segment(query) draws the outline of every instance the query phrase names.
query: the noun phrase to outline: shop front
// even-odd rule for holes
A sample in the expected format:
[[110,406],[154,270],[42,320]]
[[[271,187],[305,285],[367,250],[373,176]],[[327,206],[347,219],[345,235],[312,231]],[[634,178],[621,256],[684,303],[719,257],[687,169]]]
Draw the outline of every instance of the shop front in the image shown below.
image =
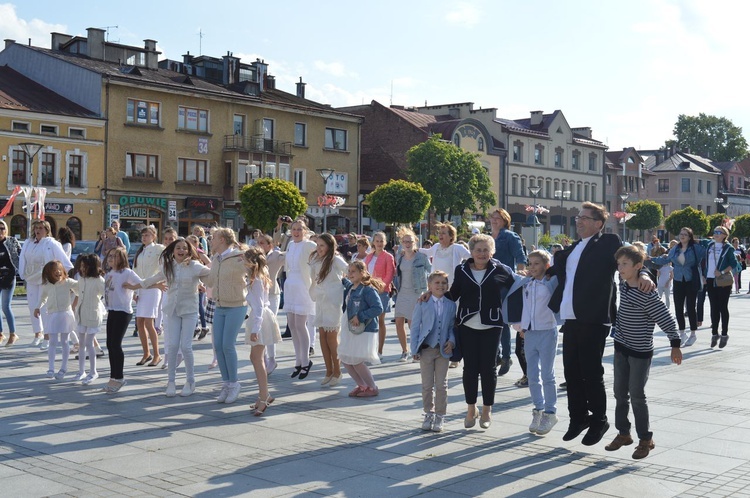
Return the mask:
[[191,235],[193,226],[199,225],[206,229],[211,226],[219,224],[220,218],[219,208],[220,210],[224,202],[217,198],[197,197],[187,197],[185,200],[185,209],[179,213],[178,233],[182,236]]
[[[120,229],[128,234],[131,241],[136,241],[140,240],[140,231],[146,226],[153,225],[160,237],[165,224],[169,201],[165,198],[138,196],[119,196],[117,199],[117,207],[119,207],[119,213]],[[110,222],[118,218],[113,214],[117,211],[110,205]]]

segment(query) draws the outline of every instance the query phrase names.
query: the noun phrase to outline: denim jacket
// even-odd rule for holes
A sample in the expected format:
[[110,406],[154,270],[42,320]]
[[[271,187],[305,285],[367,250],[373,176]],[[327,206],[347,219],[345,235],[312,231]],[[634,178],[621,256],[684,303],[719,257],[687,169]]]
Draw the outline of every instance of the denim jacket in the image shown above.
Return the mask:
[[[715,269],[719,271],[723,271],[730,267],[733,275],[742,270],[734,253],[734,249],[731,244],[725,243],[722,248],[721,255]],[[704,258],[701,265],[701,272],[704,278],[714,278],[714,275],[707,275],[708,265],[707,258]],[[713,252],[715,242],[712,241],[706,245],[706,253],[709,254]]]
[[[432,266],[428,257],[424,254],[416,251],[412,266],[412,281],[417,292],[424,293],[427,289],[427,275],[431,272]],[[396,282],[397,291],[400,291],[402,281],[400,264],[403,258],[403,252],[399,251],[396,257],[396,270],[398,278]]]
[[694,243],[684,252],[685,260],[684,264],[680,264],[678,260],[681,245],[679,244],[673,247],[668,254],[658,257],[652,258],[651,261],[657,265],[663,265],[671,262],[673,265],[673,280],[679,282],[683,281],[687,282],[692,280],[693,276],[693,268],[699,268],[705,256],[706,250],[698,243]]
[[382,301],[376,289],[372,286],[360,284],[356,289],[351,290],[352,286],[350,283],[346,286],[344,293],[344,311],[349,321],[356,315],[360,323],[366,323],[365,332],[378,332],[378,323],[377,318],[383,311]]

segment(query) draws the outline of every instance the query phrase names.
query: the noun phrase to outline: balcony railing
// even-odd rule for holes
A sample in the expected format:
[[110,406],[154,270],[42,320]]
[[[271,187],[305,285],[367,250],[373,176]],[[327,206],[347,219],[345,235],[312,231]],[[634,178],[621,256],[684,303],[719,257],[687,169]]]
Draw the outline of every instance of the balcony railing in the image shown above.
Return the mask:
[[264,138],[262,135],[247,136],[239,135],[226,135],[224,138],[224,150],[237,150],[253,152],[265,152],[284,155],[291,155],[291,151],[292,143],[269,139]]

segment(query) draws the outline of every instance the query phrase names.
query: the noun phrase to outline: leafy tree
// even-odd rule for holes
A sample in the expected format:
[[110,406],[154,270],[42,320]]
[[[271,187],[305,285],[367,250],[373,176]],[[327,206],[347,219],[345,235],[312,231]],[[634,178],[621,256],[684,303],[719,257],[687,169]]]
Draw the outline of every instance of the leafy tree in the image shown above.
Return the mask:
[[492,190],[492,185],[486,171],[478,160],[478,154],[466,152],[450,142],[442,140],[440,134],[435,134],[426,141],[411,148],[407,153],[407,177],[410,181],[421,184],[431,196],[430,206],[445,220],[445,216],[462,215],[466,210],[474,211],[478,209],[484,212],[497,201]]
[[370,215],[378,221],[396,224],[412,224],[421,220],[430,204],[431,197],[421,185],[404,180],[392,180],[385,184],[381,185],[368,195],[366,199],[370,206]]
[[725,213],[714,213],[716,214],[706,216],[708,220],[709,226],[709,230],[712,230],[715,226],[724,226],[724,221],[727,217]]
[[654,201],[648,200],[632,202],[627,204],[626,211],[636,215],[626,222],[626,228],[636,230],[649,230],[659,226],[663,218],[663,212],[660,204]]
[[279,215],[287,215],[294,218],[304,213],[307,208],[307,202],[293,183],[282,179],[262,178],[244,186],[240,191],[239,196],[241,204],[240,211],[247,224],[269,233],[276,225],[277,220]]
[[695,236],[702,237],[709,231],[709,222],[707,216],[702,212],[688,206],[687,208],[672,212],[666,219],[664,223],[667,230],[673,234],[677,234],[682,227],[686,227],[691,228]]
[[742,128],[735,125],[728,119],[701,113],[697,116],[679,115],[673,131],[676,141],[677,147],[682,150],[689,150],[693,153],[718,161],[738,161],[744,159],[748,154],[748,144],[742,133]]
[[745,238],[750,237],[750,214],[744,214],[735,218],[735,222],[733,228],[733,235],[739,238]]

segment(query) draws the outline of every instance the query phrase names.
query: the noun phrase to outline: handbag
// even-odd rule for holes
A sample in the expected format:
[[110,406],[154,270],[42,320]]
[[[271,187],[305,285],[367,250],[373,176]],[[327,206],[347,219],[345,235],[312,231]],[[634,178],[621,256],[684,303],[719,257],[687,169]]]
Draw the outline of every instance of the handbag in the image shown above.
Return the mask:
[[734,276],[730,273],[722,273],[717,277],[715,278],[714,282],[716,287],[726,287],[734,285]]
[[356,326],[352,325],[351,321],[348,321],[348,328],[351,333],[355,335],[357,335],[361,334],[366,331],[365,330],[366,326],[373,320],[371,319],[365,323],[361,323],[361,322]]

